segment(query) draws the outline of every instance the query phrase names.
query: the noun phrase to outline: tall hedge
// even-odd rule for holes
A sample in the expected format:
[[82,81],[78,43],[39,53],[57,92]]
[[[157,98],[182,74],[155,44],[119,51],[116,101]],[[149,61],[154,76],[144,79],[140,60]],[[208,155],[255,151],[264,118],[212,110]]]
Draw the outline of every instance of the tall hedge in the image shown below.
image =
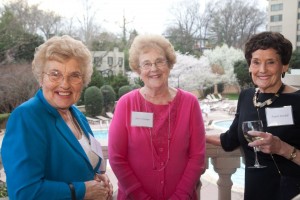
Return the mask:
[[91,86],[86,89],[84,95],[84,102],[87,116],[94,117],[101,114],[103,107],[103,96],[100,89],[99,88],[95,86]]
[[104,105],[103,103],[104,108],[104,112],[111,112],[113,109],[116,99],[116,94],[112,86],[110,85],[104,85],[100,88],[102,95],[103,93],[103,97],[104,103],[103,101]]

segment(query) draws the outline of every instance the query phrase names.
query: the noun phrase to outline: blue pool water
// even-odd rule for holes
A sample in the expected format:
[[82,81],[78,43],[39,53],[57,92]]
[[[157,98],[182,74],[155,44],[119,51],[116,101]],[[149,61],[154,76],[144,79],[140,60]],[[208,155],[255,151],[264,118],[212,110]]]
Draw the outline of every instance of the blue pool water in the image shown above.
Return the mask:
[[213,122],[213,124],[216,128],[217,127],[224,129],[228,129],[232,123],[233,120],[231,119],[227,119],[229,120],[220,120]]
[[108,139],[108,130],[104,130],[98,129],[100,130],[93,130],[94,136],[96,139],[100,139],[103,140]]
[[[244,175],[245,165],[244,165],[241,160],[241,167],[237,169],[237,170],[231,177],[233,184],[241,188],[243,188],[244,184]],[[108,138],[108,130],[104,130],[98,129],[100,130],[93,130],[94,135],[96,139],[105,140],[109,139]],[[227,130],[231,124],[232,122],[232,120],[219,120],[221,121],[216,121],[214,122],[214,126],[218,126],[222,129]],[[211,163],[211,161],[209,161],[209,167],[206,172],[207,173],[215,179],[218,180],[218,174],[215,172]]]

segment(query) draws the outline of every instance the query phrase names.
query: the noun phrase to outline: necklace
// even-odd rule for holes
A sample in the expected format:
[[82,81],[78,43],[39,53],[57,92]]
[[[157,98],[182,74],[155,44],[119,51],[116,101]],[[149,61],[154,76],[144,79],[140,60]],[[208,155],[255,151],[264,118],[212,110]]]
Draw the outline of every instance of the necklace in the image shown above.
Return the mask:
[[280,95],[284,89],[285,85],[282,83],[281,87],[279,89],[275,94],[273,97],[268,99],[263,102],[258,102],[258,96],[260,92],[259,88],[256,88],[255,95],[254,93],[253,99],[253,103],[256,108],[261,108],[267,105],[267,106],[273,103]]
[[[150,140],[151,151],[152,161],[152,166],[154,171],[161,171],[165,169],[167,165],[169,160],[170,160],[170,142],[171,138],[170,129],[170,101],[168,104],[168,127],[167,144],[167,159],[165,163],[161,168],[157,169],[157,167],[155,165],[154,151],[153,136],[152,131],[153,127],[151,128],[149,128]],[[148,112],[147,105],[146,106],[146,101],[144,98],[144,101],[146,112]],[[144,94],[146,98],[146,96],[148,95]]]
[[[259,108],[263,108],[265,106],[271,105],[280,95],[283,91],[285,87],[286,86],[282,83],[281,87],[279,89],[272,98],[270,98],[263,102],[258,102],[258,96],[260,92],[258,87],[256,90],[253,99],[253,103],[256,108],[259,120],[260,120]],[[273,154],[270,154],[270,155],[277,170],[279,174],[280,176],[281,174],[281,172],[273,156]]]
[[76,131],[76,133],[74,133],[75,137],[79,140],[80,139],[82,134],[82,130],[79,124],[75,118],[74,118],[70,112],[68,112],[68,115],[69,119],[74,127],[75,127]]

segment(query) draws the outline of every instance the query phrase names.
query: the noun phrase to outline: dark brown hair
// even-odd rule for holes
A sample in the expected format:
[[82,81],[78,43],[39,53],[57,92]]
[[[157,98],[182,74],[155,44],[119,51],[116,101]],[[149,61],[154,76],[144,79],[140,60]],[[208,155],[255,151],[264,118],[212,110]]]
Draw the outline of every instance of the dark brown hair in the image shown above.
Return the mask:
[[275,50],[280,57],[282,64],[285,65],[289,64],[290,58],[291,60],[292,50],[292,43],[281,34],[277,32],[263,32],[258,34],[254,35],[249,39],[245,45],[245,57],[249,67],[251,62],[252,57],[252,53],[260,49],[263,50],[269,49],[271,48]]

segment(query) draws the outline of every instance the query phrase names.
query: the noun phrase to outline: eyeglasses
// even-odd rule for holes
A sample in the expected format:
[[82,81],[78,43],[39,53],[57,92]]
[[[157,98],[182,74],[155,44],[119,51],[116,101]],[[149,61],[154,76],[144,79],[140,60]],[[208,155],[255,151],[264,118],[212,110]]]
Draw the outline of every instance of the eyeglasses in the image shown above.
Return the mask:
[[152,63],[148,61],[145,62],[140,65],[141,68],[145,70],[149,70],[152,66],[153,65],[154,65],[158,68],[162,68],[166,66],[168,62],[167,60],[157,60],[153,63]]
[[[64,80],[65,76],[61,73],[57,71],[52,71],[48,73],[44,72],[43,73],[47,75],[48,75],[48,77],[51,82],[58,83],[62,82]],[[82,83],[82,74],[81,74],[77,72],[73,73],[72,73],[66,76],[68,81],[72,84],[78,84]]]

